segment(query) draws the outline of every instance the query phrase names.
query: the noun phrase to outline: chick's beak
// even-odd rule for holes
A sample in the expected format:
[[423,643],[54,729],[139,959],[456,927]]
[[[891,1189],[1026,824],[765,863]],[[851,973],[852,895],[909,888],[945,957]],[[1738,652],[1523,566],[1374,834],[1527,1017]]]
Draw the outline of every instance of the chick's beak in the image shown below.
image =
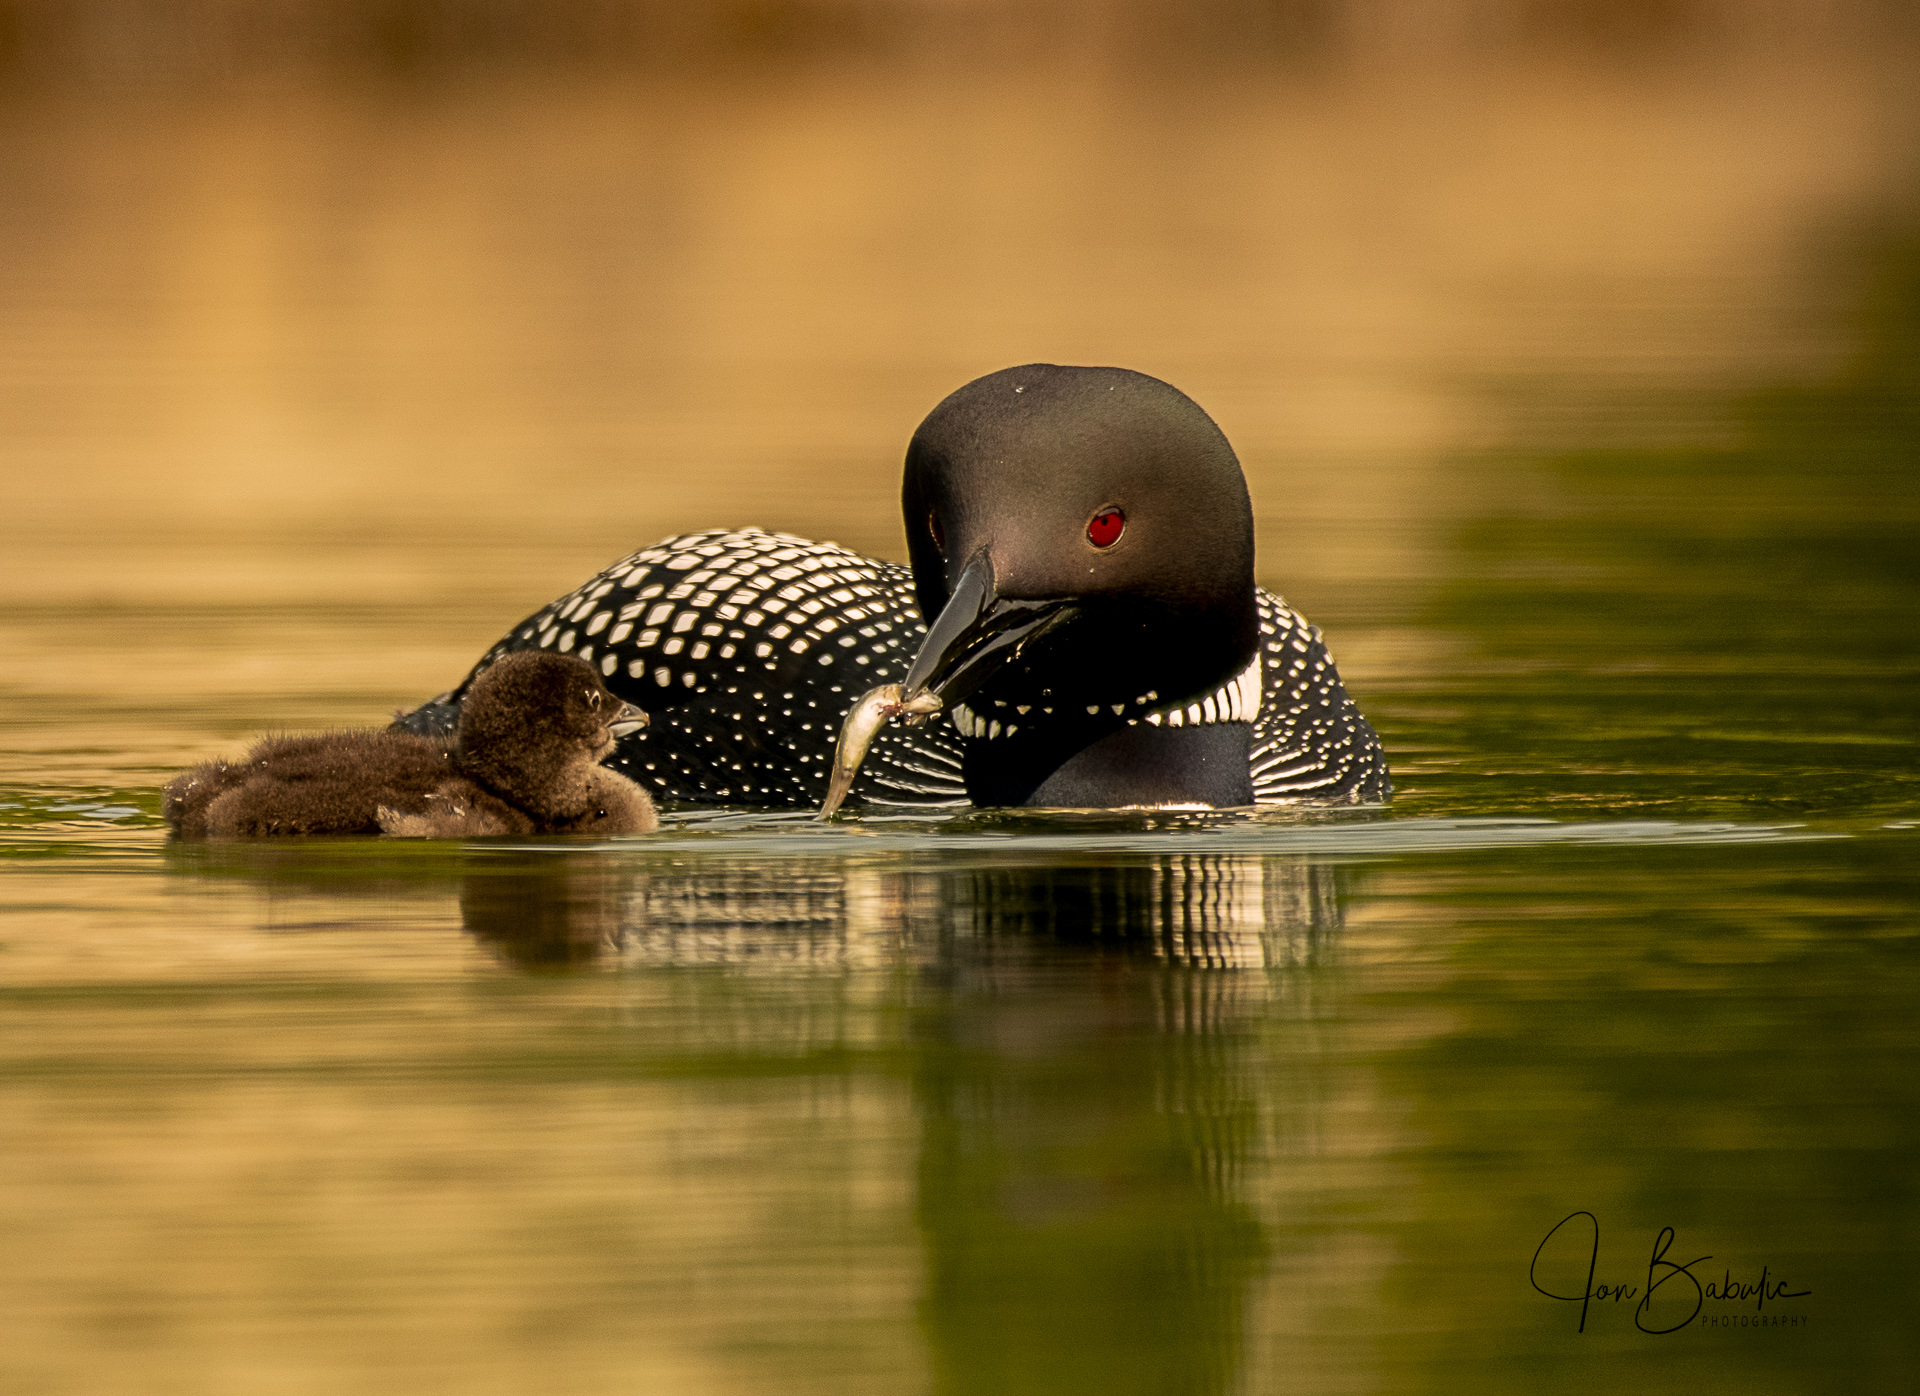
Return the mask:
[[609,722],[608,730],[617,741],[647,726],[649,721],[648,716],[645,712],[630,704],[622,703]]

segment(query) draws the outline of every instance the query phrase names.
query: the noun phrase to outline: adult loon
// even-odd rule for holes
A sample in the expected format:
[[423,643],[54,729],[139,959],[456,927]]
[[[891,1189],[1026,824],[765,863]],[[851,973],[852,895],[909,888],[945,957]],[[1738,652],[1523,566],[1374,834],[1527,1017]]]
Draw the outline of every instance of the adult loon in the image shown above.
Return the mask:
[[241,762],[213,761],[176,776],[164,789],[163,814],[180,838],[381,834],[434,837],[543,833],[631,834],[657,828],[656,812],[644,788],[599,764],[629,728],[644,724],[645,716],[608,693],[598,673],[578,659],[537,650],[505,657],[476,681],[460,712],[454,740],[383,730],[355,730],[269,738],[257,744]]
[[788,535],[747,529],[686,534],[631,554],[514,627],[455,689],[398,718],[398,728],[422,734],[450,731],[475,680],[509,653],[538,647],[592,662],[613,693],[646,709],[651,725],[624,738],[609,762],[666,801],[774,806],[817,805],[826,791],[840,722],[862,693],[887,682],[937,697],[945,710],[928,724],[888,726],[877,736],[853,788],[854,800],[893,805],[1234,806],[1291,801],[1378,802],[1392,790],[1383,748],[1344,689],[1318,629],[1253,581],[1253,517],[1243,474],[1226,437],[1198,405],[1168,384],[1131,370],[1034,364],[989,374],[952,393],[921,424],[907,451],[902,501],[911,568]]

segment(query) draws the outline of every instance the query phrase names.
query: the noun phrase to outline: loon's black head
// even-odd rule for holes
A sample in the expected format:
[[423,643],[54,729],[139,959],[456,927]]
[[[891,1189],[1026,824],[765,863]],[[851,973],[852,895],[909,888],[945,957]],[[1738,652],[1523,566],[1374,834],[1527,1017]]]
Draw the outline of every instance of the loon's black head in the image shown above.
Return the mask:
[[[931,690],[956,714],[964,736],[991,729],[990,755],[969,743],[969,788],[998,802],[1020,803],[1077,753],[1141,725],[1149,713],[1214,692],[1254,662],[1258,627],[1250,501],[1238,461],[1222,432],[1196,403],[1164,382],[1125,369],[1030,365],[980,377],[940,403],[916,432],[907,454],[902,502],[917,597],[930,631],[903,687],[906,697]],[[1179,768],[1184,756],[1142,757],[1144,747],[1207,746],[1199,737],[1147,732],[1111,743],[1112,763]],[[1125,771],[1118,784],[1085,787],[1103,803],[1124,803]],[[1141,803],[1187,788],[1157,777],[1139,792]]]

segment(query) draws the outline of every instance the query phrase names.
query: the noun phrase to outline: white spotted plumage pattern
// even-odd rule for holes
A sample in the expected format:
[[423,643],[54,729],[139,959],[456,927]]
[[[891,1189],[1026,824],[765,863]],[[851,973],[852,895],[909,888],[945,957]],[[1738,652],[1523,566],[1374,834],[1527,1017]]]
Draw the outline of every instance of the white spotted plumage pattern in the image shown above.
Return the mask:
[[1256,801],[1262,804],[1308,799],[1383,802],[1392,791],[1385,754],[1378,738],[1345,691],[1318,628],[1310,625],[1278,596],[1263,590],[1258,592],[1262,703],[1254,729],[1251,762]]
[[[521,623],[482,660],[475,673],[516,648],[547,647],[578,655],[599,667],[613,692],[649,712],[649,726],[625,738],[609,762],[667,801],[778,806],[816,804],[824,796],[838,727],[847,709],[870,687],[903,679],[924,631],[907,568],[824,543],[748,528],[681,535],[628,556]],[[965,804],[958,742],[938,727],[909,729],[895,725],[878,736],[855,784],[856,797],[879,803]]]
[[[419,732],[451,731],[466,684],[506,652],[539,646],[577,655],[598,667],[613,692],[649,712],[649,726],[624,738],[610,762],[666,801],[772,806],[817,805],[825,793],[840,722],[855,701],[875,685],[902,680],[925,633],[908,568],[824,543],[749,528],[682,535],[632,554],[525,620],[485,656],[462,687],[401,720]],[[1384,751],[1342,686],[1319,633],[1275,594],[1259,591],[1260,647],[1256,662],[1209,696],[1172,705],[1151,691],[1113,708],[1130,721],[1172,726],[1253,720],[1252,775],[1257,802],[1382,800],[1390,790]],[[989,717],[957,704],[947,720],[913,728],[890,724],[877,735],[852,791],[859,801],[925,806],[966,804],[962,739],[996,741],[1048,720],[1052,709],[1002,706]]]

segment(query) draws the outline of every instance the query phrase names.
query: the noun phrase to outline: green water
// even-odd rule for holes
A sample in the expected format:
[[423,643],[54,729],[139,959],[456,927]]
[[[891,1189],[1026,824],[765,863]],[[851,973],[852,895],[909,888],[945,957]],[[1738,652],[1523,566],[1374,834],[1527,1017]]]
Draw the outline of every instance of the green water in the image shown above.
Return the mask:
[[[1390,810],[1170,816],[969,814],[946,820],[679,811],[658,837],[587,844],[167,846],[154,812],[168,748],[115,735],[135,715],[239,735],[259,723],[216,687],[143,699],[136,684],[20,700],[8,720],[12,781],[0,795],[0,1243],[1,1375],[17,1391],[605,1391],[1154,1392],[1906,1389],[1914,1378],[1920,1128],[1920,255],[1898,243],[1873,255],[1855,357],[1826,379],[1726,403],[1721,447],[1479,453],[1449,467],[1480,504],[1446,536],[1436,591],[1329,590],[1317,621],[1377,646],[1357,693],[1388,745],[1400,791]],[[186,605],[118,619],[218,657],[305,614],[293,603],[264,613]],[[1768,1299],[1701,1298],[1674,1271],[1641,1309],[1662,1229],[1700,1284],[1768,1282]],[[349,615],[335,647],[425,618],[397,610]],[[68,623],[53,606],[17,622],[44,639]]]

